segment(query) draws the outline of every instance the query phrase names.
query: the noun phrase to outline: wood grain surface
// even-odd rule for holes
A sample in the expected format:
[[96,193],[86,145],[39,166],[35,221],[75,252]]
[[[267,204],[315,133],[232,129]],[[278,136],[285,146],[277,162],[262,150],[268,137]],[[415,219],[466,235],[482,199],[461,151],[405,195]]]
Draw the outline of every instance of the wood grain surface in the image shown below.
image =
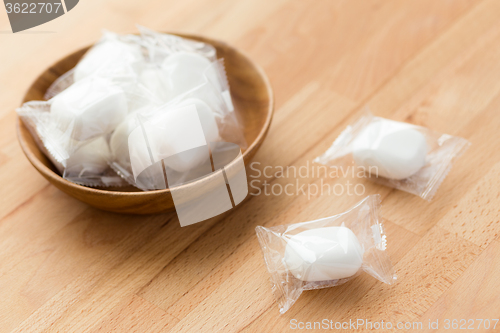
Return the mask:
[[[372,322],[423,323],[422,331],[431,331],[427,323],[439,321],[439,331],[452,332],[445,329],[445,320],[493,319],[500,317],[500,221],[500,0],[378,0],[348,1],[326,0],[188,0],[184,1],[82,0],[71,12],[51,22],[22,33],[12,35],[5,10],[0,9],[0,275],[0,332],[292,332],[292,322],[368,320]],[[159,30],[201,34],[223,40],[244,51],[267,72],[275,92],[276,114],[267,138],[253,161],[261,163],[246,171],[259,187],[278,185],[362,184],[366,192],[362,195],[255,195],[227,214],[181,229],[175,213],[142,217],[108,213],[90,207],[62,193],[38,174],[22,153],[15,136],[15,110],[32,81],[54,61],[99,39],[102,27],[116,32],[135,32],[135,23]],[[388,251],[398,276],[397,284],[386,286],[366,273],[336,288],[304,292],[294,306],[280,317],[254,230],[257,225],[270,226],[305,221],[340,213],[370,193],[382,195],[382,211],[388,236]],[[346,125],[358,117],[367,105],[376,115],[409,122],[469,139],[473,146],[458,160],[430,203],[415,196],[352,177],[328,178],[316,175],[301,178],[258,175],[267,166],[292,166],[312,169],[312,160],[326,149]],[[488,331],[484,326],[475,332]]]

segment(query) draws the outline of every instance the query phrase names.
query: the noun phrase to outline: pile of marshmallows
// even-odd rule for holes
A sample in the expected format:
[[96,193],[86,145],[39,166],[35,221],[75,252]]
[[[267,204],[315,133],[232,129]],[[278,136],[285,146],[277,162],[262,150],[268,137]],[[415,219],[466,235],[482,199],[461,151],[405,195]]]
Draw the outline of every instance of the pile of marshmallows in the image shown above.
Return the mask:
[[[105,32],[103,38],[89,50],[73,70],[59,78],[47,91],[48,102],[29,102],[18,110],[21,117],[29,123],[43,144],[43,149],[66,179],[83,185],[96,186],[125,185],[129,183],[145,190],[150,189],[137,184],[129,153],[129,135],[144,122],[175,121],[183,116],[183,106],[195,106],[207,142],[221,141],[220,125],[234,112],[222,59],[217,61],[215,48],[207,44],[170,35],[158,33],[139,26],[142,35],[121,35]],[[192,156],[187,159],[173,160],[166,166],[179,173],[188,172],[204,162],[202,157]],[[175,136],[161,132],[161,126],[158,131],[162,137],[163,150],[175,149]],[[226,130],[239,131],[239,126],[233,123],[233,128],[225,125]],[[153,161],[138,161],[147,164]]]

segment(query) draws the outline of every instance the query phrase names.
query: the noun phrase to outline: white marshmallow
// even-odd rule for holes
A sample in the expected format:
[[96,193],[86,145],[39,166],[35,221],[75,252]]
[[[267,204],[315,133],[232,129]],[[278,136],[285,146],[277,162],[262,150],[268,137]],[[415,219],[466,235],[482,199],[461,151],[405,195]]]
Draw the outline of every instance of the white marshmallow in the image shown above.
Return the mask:
[[[176,136],[172,127],[172,130],[157,133],[162,139],[155,137],[153,132],[151,140],[156,140],[155,144],[159,143],[157,148],[161,155],[166,156],[172,156],[164,161],[165,165],[170,168],[179,172],[187,172],[201,165],[209,158],[208,146],[206,152],[192,151],[181,154],[184,151],[185,143]],[[206,142],[208,143],[217,141],[219,138],[219,132],[213,111],[206,103],[199,99],[193,98],[188,98],[175,106],[180,107],[191,105],[195,106],[204,136]],[[185,119],[183,114],[184,108],[169,111],[162,115],[160,121],[175,128],[175,124]],[[198,133],[193,133],[194,137]]]
[[154,96],[165,102],[169,101],[172,97],[172,93],[170,85],[167,79],[166,74],[162,69],[157,67],[153,65],[149,65],[141,69],[139,76],[139,82],[143,84]]
[[111,67],[120,68],[126,67],[126,65],[142,59],[142,54],[140,49],[137,45],[133,45],[112,39],[110,40],[106,40],[96,45],[87,52],[74,69],[74,80],[75,82],[87,77],[101,70],[105,70]]
[[141,107],[128,115],[123,122],[118,125],[113,132],[110,138],[109,146],[114,160],[124,166],[130,163],[128,143],[128,138],[130,134],[133,130],[139,126],[139,123],[137,117],[141,114],[147,114],[154,111],[156,107],[154,104],[148,104]]
[[213,142],[219,141],[219,132],[215,116],[215,114],[210,106],[202,100],[197,98],[187,98],[179,103],[178,106],[185,106],[193,104],[196,108],[203,130],[206,139],[208,143]]
[[399,180],[407,178],[419,171],[425,164],[425,160],[428,150],[425,137],[410,125],[385,119],[369,124],[358,136],[354,142],[352,152],[354,161],[358,166],[362,166],[368,171],[373,173],[377,172],[379,176]]
[[288,239],[283,260],[288,270],[298,279],[311,282],[333,280],[345,278],[352,276],[360,269],[362,264],[364,251],[355,234],[348,228],[341,226],[339,227],[329,227],[307,230],[292,236]]
[[209,152],[207,143],[219,141],[219,132],[214,113],[206,103],[199,99],[189,98],[173,106],[168,104],[165,109],[155,110],[155,116],[144,122],[140,127],[136,126],[120,125],[115,132],[111,140],[111,146],[113,151],[119,152],[121,146],[120,142],[130,128],[134,127],[128,136],[128,145],[131,167],[136,180],[145,169],[152,164],[163,160],[165,166],[178,172],[187,172],[192,171],[199,167],[206,167],[209,159]]
[[110,139],[110,147],[113,158],[115,161],[123,165],[130,163],[128,145],[128,136],[136,126],[136,123],[132,117],[127,117],[124,121],[117,126]]
[[82,173],[87,173],[90,175],[98,175],[103,173],[108,167],[108,161],[110,160],[111,154],[107,143],[104,137],[100,137],[81,147],[70,156],[66,163],[66,173],[70,173],[74,176],[79,175]]
[[[177,52],[166,58],[163,62],[161,66],[166,73],[166,78],[174,97],[186,92],[202,83],[205,79],[204,75],[206,70],[211,64],[208,59],[198,54],[190,52]],[[215,73],[209,74],[207,75],[215,75]]]
[[100,78],[89,78],[84,80],[77,82],[51,100],[51,115],[52,119],[57,126],[65,131],[70,131],[71,138],[75,140],[86,140],[96,136],[111,132],[126,116],[128,111],[127,100],[125,93],[121,88],[113,84],[108,80]]

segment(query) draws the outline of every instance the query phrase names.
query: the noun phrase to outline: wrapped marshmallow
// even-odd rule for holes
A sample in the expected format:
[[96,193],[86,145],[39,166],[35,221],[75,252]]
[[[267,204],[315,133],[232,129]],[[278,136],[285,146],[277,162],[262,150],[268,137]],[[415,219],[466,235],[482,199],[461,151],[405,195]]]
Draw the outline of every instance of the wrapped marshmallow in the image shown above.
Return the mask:
[[114,71],[114,75],[122,73],[127,70],[130,65],[143,59],[141,47],[140,38],[132,35],[122,36],[109,32],[105,32],[104,37],[89,50],[79,62],[74,69],[73,74],[73,79],[76,82],[99,72],[103,73]]
[[118,125],[112,134],[110,138],[110,147],[113,160],[117,162],[122,165],[130,164],[128,144],[128,137],[134,128],[138,126],[135,113],[127,117],[123,122]]
[[[226,106],[221,98],[215,105],[211,100],[207,101],[194,97],[197,93],[193,93],[181,97],[169,103],[159,106],[149,105],[128,116],[116,129],[111,136],[110,143],[112,155],[111,167],[131,184],[144,190],[159,189],[165,188],[165,180],[157,174],[161,172],[163,176],[163,169],[155,166],[153,172],[147,167],[137,167],[135,173],[131,163],[129,141],[144,153],[137,154],[133,147],[132,156],[141,156],[134,159],[134,164],[154,164],[149,157],[149,150],[153,149],[159,155],[158,160],[166,158],[163,162],[165,167],[175,173],[175,177],[179,182],[181,178],[193,178],[188,176],[202,164],[206,166],[210,163],[208,154],[200,153],[200,149],[192,149],[187,152],[183,152],[184,143],[189,140],[189,134],[179,126],[185,117],[185,107],[193,106],[196,113],[196,117],[200,124],[201,134],[206,144],[221,141],[218,121],[225,121],[220,118],[220,108]],[[223,131],[237,137],[241,134],[239,127],[226,125]],[[148,145],[143,145],[144,136],[147,140]],[[136,130],[135,134],[129,138],[133,131]],[[146,170],[146,174],[138,175]],[[154,184],[157,180],[160,184]]]
[[100,186],[122,186],[128,184],[109,167],[111,155],[108,143],[109,136],[126,117],[130,108],[136,108],[136,104],[143,103],[137,94],[139,90],[132,87],[133,80],[127,79],[92,75],[71,85],[48,101],[26,103],[17,112],[23,116],[23,121],[30,123],[33,131],[43,144],[42,151],[46,151],[49,158],[64,178],[78,184],[95,187]]
[[165,74],[168,84],[169,89],[172,93],[173,96],[177,96],[190,90],[203,83],[205,79],[205,71],[211,64],[207,58],[192,52],[179,52],[171,55],[164,60],[161,66],[162,69]]
[[[157,109],[152,117],[146,118],[139,112],[130,116],[121,124],[117,128],[112,135],[110,141],[112,156],[111,167],[131,184],[143,190],[165,189],[167,185],[165,180],[163,167],[170,169],[179,177],[187,174],[203,165],[206,170],[210,163],[207,140],[215,140],[219,138],[217,124],[213,113],[208,105],[201,100],[191,99],[178,104],[169,106],[165,105]],[[207,150],[196,148],[202,145],[206,146]]]
[[438,133],[426,128],[402,122],[393,121],[368,114],[352,125],[347,127],[324,154],[318,157],[313,161],[332,167],[344,167],[351,160],[371,179],[381,184],[417,195],[426,200],[430,201],[449,171],[453,162],[467,149],[470,144],[466,139],[445,134]]
[[164,102],[168,102],[177,97],[194,89],[208,81],[213,83],[220,93],[221,87],[217,71],[219,70],[218,65],[214,65],[206,58],[196,53],[190,52],[179,52],[173,54],[166,58],[160,66],[150,63],[144,65],[140,68],[139,75],[139,81],[155,96],[160,100]]
[[[143,190],[165,189],[166,185],[164,181],[163,168],[156,166],[147,170],[141,177],[134,178],[129,151],[129,137],[133,130],[140,129],[141,123],[158,113],[161,107],[151,102],[136,110],[128,115],[123,122],[118,125],[111,135],[109,142],[111,157],[109,164],[111,168],[129,184]],[[157,181],[161,185],[154,185]]]
[[32,101],[24,104],[17,112],[34,137],[40,149],[54,165],[61,175],[66,179],[78,184],[95,187],[102,186],[123,186],[127,183],[113,171],[108,165],[110,158],[110,150],[108,145],[106,136],[99,136],[93,139],[82,141],[73,140],[67,133],[61,131],[52,123],[51,106],[50,102],[36,101]]
[[366,198],[344,213],[312,221],[266,228],[259,225],[256,229],[258,238],[268,270],[271,276],[272,289],[279,305],[281,314],[285,313],[295,302],[303,291],[332,287],[345,283],[364,271],[384,283],[392,284],[396,278],[392,265],[386,252],[387,242],[379,214],[380,206],[380,195],[371,195]]
[[344,279],[355,275],[361,267],[364,250],[353,232],[348,228],[343,225],[307,230],[299,233],[290,237],[287,242],[284,257],[284,263],[295,278],[304,281],[311,282]]
[[170,105],[181,103],[185,100],[188,100],[193,98],[201,100],[209,106],[214,114],[219,128],[220,141],[231,142],[237,144],[242,148],[246,148],[247,144],[243,135],[243,130],[240,125],[240,121],[237,117],[234,108],[225,71],[223,58],[211,63],[205,70],[203,83],[185,93],[178,96],[168,103]]
[[[200,168],[207,174],[212,171],[208,146],[209,138],[207,134],[215,138],[218,132],[213,113],[201,103],[196,104],[195,100],[189,103],[161,107],[154,117],[144,121],[139,119],[140,124],[129,135],[128,142],[131,166],[135,182],[139,179],[144,171],[150,172],[150,167],[156,169],[163,165],[174,172],[183,175],[187,175]],[[160,179],[160,183],[154,185],[152,189],[164,188],[165,180]]]
[[83,173],[88,172],[92,174],[102,174],[108,167],[108,162],[110,158],[110,152],[108,144],[104,137],[99,137],[93,140],[77,149],[68,159],[66,163],[65,175],[74,174],[81,176]]
[[126,184],[123,179],[110,169],[108,163],[111,158],[111,153],[106,138],[101,136],[81,146],[73,153],[70,156],[66,162],[66,166],[63,173],[64,178],[78,184],[90,186],[122,186]]
[[413,175],[417,172],[424,166],[428,148],[425,137],[421,132],[404,123],[387,120],[386,122],[374,122],[370,124],[357,136],[352,145],[352,152],[353,158],[356,164],[363,167],[369,171],[371,167],[375,167],[379,176],[391,179],[399,180],[407,178]]
[[184,106],[195,105],[205,137],[208,143],[213,142],[219,141],[220,139],[218,127],[216,120],[216,115],[212,109],[207,103],[200,99],[191,97],[181,101],[176,105],[180,107]]
[[143,85],[147,89],[151,92],[151,94],[157,98],[164,103],[170,101],[174,97],[173,92],[170,85],[168,81],[167,73],[160,67],[154,64],[148,63],[142,66],[139,70],[139,83]]
[[77,82],[51,100],[51,115],[53,119],[53,123],[60,129],[69,133],[72,140],[84,141],[113,131],[116,126],[124,120],[128,112],[127,98],[123,89],[108,79],[97,77],[91,77]]

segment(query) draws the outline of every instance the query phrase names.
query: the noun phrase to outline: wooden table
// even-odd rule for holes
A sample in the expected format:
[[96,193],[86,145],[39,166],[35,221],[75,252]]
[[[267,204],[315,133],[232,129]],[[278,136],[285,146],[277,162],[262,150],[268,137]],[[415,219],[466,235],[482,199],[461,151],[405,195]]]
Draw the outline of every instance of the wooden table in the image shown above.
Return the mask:
[[[294,324],[326,320],[337,322],[362,319],[374,322],[423,322],[423,331],[437,319],[443,332],[446,319],[499,319],[500,229],[500,0],[409,1],[393,0],[348,1],[320,0],[255,0],[179,1],[83,0],[67,15],[24,33],[11,34],[5,11],[0,10],[0,149],[0,332],[218,332],[291,332]],[[412,195],[377,185],[364,179],[316,177],[254,178],[272,184],[343,184],[362,184],[366,188],[364,195],[257,195],[224,216],[181,229],[175,213],[156,216],[126,216],[95,210],[58,191],[35,171],[21,152],[16,139],[14,111],[32,80],[55,60],[98,39],[103,28],[119,32],[135,32],[135,22],[162,31],[194,32],[224,40],[245,51],[268,72],[276,94],[276,113],[268,138],[255,158],[257,171],[269,166],[312,167],[311,160],[325,150],[345,126],[355,120],[367,105],[377,115],[427,126],[438,131],[466,137],[473,145],[457,162],[430,203]],[[254,230],[257,225],[271,226],[310,220],[342,212],[369,194],[380,193],[388,237],[388,251],[398,275],[397,283],[389,287],[365,273],[341,287],[304,292],[295,305],[280,317]],[[258,172],[248,168],[248,176],[256,177]]]

